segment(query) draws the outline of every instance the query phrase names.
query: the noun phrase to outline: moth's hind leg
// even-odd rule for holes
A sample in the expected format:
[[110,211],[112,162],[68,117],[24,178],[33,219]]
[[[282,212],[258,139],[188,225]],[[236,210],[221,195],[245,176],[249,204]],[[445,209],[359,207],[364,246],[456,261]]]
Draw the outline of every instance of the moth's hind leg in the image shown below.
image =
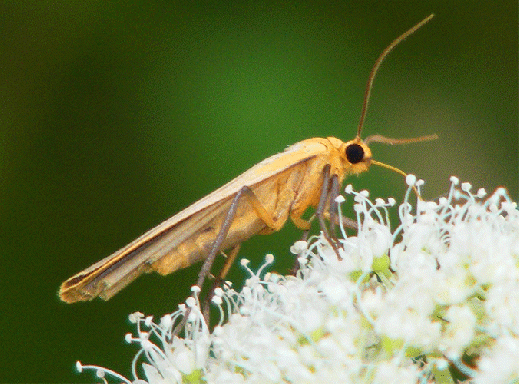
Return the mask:
[[[199,271],[198,278],[196,285],[201,289],[206,278],[210,271],[216,256],[222,245],[227,235],[236,214],[240,200],[245,193],[246,187],[242,187],[233,198],[222,225],[214,241],[210,251],[202,266],[201,270]],[[188,308],[181,322],[177,325],[173,331],[173,335],[176,336],[184,327],[191,312],[191,308]],[[209,311],[206,313],[204,304],[203,314],[206,322],[209,325]]]
[[244,186],[237,192],[232,201],[223,223],[212,246],[211,250],[206,259],[199,273],[197,285],[201,287],[205,278],[209,273],[215,258],[223,243],[227,235],[236,214],[241,199],[247,199],[257,216],[265,223],[267,231],[278,231],[284,225],[284,220],[276,220],[273,215],[274,214],[269,213],[254,193],[248,186]]
[[[221,227],[213,243],[211,250],[204,262],[198,276],[197,286],[202,288],[205,279],[209,273],[214,262],[215,258],[227,236],[236,214],[239,205],[242,199],[247,199],[256,214],[266,225],[266,231],[278,231],[284,224],[285,220],[276,220],[273,214],[269,213],[254,193],[248,186],[243,186],[234,197]],[[223,279],[235,258],[239,249],[239,245],[233,248],[230,258],[226,262],[219,276]],[[204,313],[204,317],[208,320],[206,313]],[[216,281],[213,287],[216,287]],[[213,295],[210,292],[209,296]]]
[[234,247],[228,255],[224,255],[226,258],[225,262],[218,275],[214,279],[212,286],[204,302],[203,307],[203,315],[206,320],[210,319],[209,318],[210,308],[210,304],[212,299],[214,295],[214,290],[220,285],[227,275],[237,256],[241,247],[241,242]]

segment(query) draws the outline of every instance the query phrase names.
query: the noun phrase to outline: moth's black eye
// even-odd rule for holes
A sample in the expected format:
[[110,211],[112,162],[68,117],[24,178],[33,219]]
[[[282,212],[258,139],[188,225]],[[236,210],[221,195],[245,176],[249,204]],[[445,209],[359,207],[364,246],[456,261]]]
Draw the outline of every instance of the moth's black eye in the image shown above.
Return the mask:
[[348,161],[353,164],[356,164],[362,161],[364,157],[364,150],[361,145],[357,144],[351,144],[349,145],[348,145],[345,152],[346,152],[346,156]]

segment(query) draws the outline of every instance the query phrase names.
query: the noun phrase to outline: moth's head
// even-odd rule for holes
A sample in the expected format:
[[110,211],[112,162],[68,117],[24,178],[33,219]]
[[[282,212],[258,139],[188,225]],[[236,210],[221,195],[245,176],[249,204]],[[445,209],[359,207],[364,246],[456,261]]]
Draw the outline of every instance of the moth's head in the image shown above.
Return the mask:
[[345,173],[348,174],[357,174],[368,170],[372,160],[372,154],[370,148],[358,137],[342,144],[339,149]]

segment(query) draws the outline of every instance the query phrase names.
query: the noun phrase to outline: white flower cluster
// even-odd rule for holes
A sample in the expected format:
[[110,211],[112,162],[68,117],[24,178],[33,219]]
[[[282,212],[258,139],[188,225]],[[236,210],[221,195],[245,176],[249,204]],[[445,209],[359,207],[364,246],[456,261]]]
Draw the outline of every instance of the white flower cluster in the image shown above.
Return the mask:
[[[367,192],[355,193],[349,185],[345,191],[354,196],[358,227],[358,235],[348,237],[341,226],[340,258],[322,236],[294,244],[290,251],[298,256],[300,268],[296,275],[284,277],[264,271],[274,260],[270,254],[261,268],[255,273],[243,262],[250,278],[239,293],[228,283],[216,290],[213,302],[220,310],[220,322],[211,333],[201,316],[197,286],[190,297],[175,313],[162,317],[159,324],[139,313],[130,316],[130,320],[137,324],[137,336],[127,335],[126,341],[139,344],[140,349],[133,362],[133,382],[103,367],[77,365],[78,369],[94,369],[101,380],[113,379],[131,384],[204,383],[452,383],[465,380],[474,383],[519,383],[519,211],[504,189],[499,189],[486,200],[484,189],[472,194],[470,185],[453,178],[449,196],[434,202],[417,200],[414,211],[410,203],[411,188],[399,208],[400,226],[392,232],[389,225],[388,207],[395,205],[395,200],[370,202]],[[176,337],[174,329],[188,312],[184,338]],[[407,184],[419,190],[422,182],[408,176]]]

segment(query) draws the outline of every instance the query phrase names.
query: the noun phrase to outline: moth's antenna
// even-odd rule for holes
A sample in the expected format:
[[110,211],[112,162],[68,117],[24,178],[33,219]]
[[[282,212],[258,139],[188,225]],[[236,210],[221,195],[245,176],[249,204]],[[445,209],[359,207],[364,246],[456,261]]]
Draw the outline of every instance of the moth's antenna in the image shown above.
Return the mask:
[[393,48],[428,22],[435,16],[432,14],[426,18],[407,31],[397,38],[384,50],[376,61],[372,69],[367,83],[362,110],[358,127],[357,132],[357,138],[360,138],[360,136],[366,115],[372,87],[373,85],[374,79],[379,68],[383,61],[387,56],[393,49]]

